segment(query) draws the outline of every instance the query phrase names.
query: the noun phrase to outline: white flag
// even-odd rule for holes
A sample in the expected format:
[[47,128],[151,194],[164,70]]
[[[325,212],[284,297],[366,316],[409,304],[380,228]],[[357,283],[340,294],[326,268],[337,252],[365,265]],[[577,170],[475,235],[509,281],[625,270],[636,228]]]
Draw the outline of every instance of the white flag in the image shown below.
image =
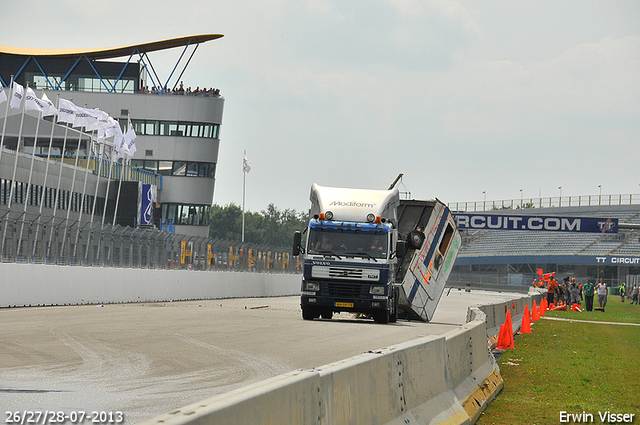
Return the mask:
[[70,101],[60,98],[58,106],[59,108],[57,121],[58,123],[63,122],[69,123],[73,124],[75,120],[75,113],[78,107]]
[[115,130],[114,139],[114,143],[116,147],[117,157],[119,159],[124,157],[128,153],[126,149],[126,144],[124,141],[124,135],[121,128],[119,124],[113,129]]
[[251,171],[251,167],[249,166],[248,161],[245,154],[245,156],[243,156],[243,172],[248,173]]
[[41,100],[46,105],[43,110],[42,116],[50,116],[55,115],[59,112],[58,111],[54,105],[49,99],[46,95],[47,94],[43,91],[42,97]]
[[14,81],[13,84],[12,97],[10,103],[11,108],[18,109],[20,108],[23,97],[23,93],[24,91],[23,86],[22,86]]
[[127,152],[129,156],[133,156],[137,149],[136,149],[134,141],[136,137],[137,137],[133,128],[133,126],[129,121],[129,128],[125,135],[124,136]]
[[33,90],[28,86],[26,90],[25,103],[25,110],[35,110],[41,112],[43,112],[45,104],[38,98]]
[[7,101],[7,97],[5,92],[4,90],[4,86],[0,85],[0,104],[6,101]]
[[83,108],[83,112],[85,113],[86,120],[85,131],[92,131],[97,129],[101,127],[100,120],[100,112],[97,108],[95,109],[89,109]]
[[93,121],[91,117],[91,110],[84,108],[76,106],[74,121],[72,125],[74,128],[79,127],[87,127],[91,125]]
[[102,129],[106,129],[113,126],[115,122],[109,115],[109,114],[96,108],[93,110],[96,112],[97,116],[97,122],[96,124],[97,128]]

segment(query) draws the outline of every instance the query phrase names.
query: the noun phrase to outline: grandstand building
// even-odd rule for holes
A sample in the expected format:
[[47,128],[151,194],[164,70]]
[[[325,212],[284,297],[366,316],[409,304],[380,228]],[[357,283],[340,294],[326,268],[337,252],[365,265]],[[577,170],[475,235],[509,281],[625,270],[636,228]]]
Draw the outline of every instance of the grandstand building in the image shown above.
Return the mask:
[[[53,50],[0,47],[0,80],[7,98],[12,99],[11,81],[33,88],[39,98],[43,92],[56,106],[58,98],[69,100],[78,106],[100,109],[119,121],[125,132],[130,119],[136,134],[134,154],[124,162],[107,153],[110,146],[95,144],[95,134],[79,131],[68,125],[54,124],[54,118],[41,119],[38,112],[9,108],[9,102],[0,104],[0,124],[3,132],[0,153],[0,220],[22,220],[31,223],[84,227],[83,223],[113,223],[133,227],[139,226],[139,208],[142,184],[151,185],[157,194],[151,203],[154,211],[153,227],[169,228],[180,234],[208,237],[209,212],[213,200],[224,100],[214,88],[198,93],[180,92],[180,79],[193,54],[200,44],[220,38],[221,34],[207,34],[115,48],[83,50]],[[184,50],[169,78],[161,81],[151,63],[149,53],[173,48]],[[0,232],[5,250],[10,239],[17,236]],[[180,63],[187,57],[186,66]]]
[[[584,282],[585,278],[597,279],[604,278],[608,284],[615,286],[622,282],[638,282],[640,270],[640,197],[636,195],[611,196],[576,199],[564,198],[564,204],[569,206],[558,207],[544,206],[536,201],[526,204],[531,208],[515,208],[500,206],[496,209],[482,211],[482,214],[502,214],[509,213],[534,216],[617,218],[621,228],[616,234],[484,229],[480,230],[462,229],[463,243],[449,280],[451,284],[531,285],[541,268],[545,273],[555,272],[558,280],[571,276]],[[473,211],[477,204],[450,204],[449,207],[455,212]]]

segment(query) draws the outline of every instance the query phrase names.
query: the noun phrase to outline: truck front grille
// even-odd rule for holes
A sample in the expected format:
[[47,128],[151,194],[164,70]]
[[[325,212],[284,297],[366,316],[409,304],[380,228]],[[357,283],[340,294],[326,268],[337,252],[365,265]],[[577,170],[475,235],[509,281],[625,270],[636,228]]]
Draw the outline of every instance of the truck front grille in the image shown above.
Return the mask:
[[330,297],[339,298],[344,298],[348,299],[355,298],[359,297],[362,290],[364,289],[368,289],[367,286],[349,284],[347,283],[342,283],[333,282],[329,283],[321,283],[321,292],[328,292]]
[[313,278],[358,280],[363,281],[372,281],[370,282],[378,281],[380,277],[380,269],[374,269],[351,267],[321,266],[314,265],[312,268],[312,276]]

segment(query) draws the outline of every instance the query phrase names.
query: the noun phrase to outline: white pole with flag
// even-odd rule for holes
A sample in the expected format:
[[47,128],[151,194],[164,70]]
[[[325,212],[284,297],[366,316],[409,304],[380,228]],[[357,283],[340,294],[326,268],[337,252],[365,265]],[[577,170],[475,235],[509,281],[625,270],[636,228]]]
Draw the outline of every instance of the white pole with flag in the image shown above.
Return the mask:
[[243,156],[243,190],[242,213],[242,237],[241,241],[244,242],[245,238],[245,209],[246,187],[246,174],[250,172],[251,168],[248,163],[246,155],[246,149]]
[[[7,101],[5,116],[4,123],[3,121],[2,135],[0,139],[0,162],[1,164],[2,153],[4,149],[4,142],[6,126],[8,120],[10,108],[11,103]],[[9,92],[12,93],[13,87],[13,80],[14,82],[13,75],[11,77],[11,81],[9,85]],[[3,96],[6,100],[6,94],[4,94],[4,87],[2,87]]]
[[[21,118],[17,141],[16,144],[16,152],[14,160],[14,165],[8,203],[8,210],[11,210],[13,198],[14,188],[15,186],[17,190],[16,175],[18,155],[20,148],[20,142],[22,135],[26,103],[22,101],[24,93],[24,88],[19,84],[14,81],[13,84],[13,91],[12,98],[10,102],[11,108],[17,109],[21,109]],[[4,235],[3,237],[3,246],[4,244]]]
[[[33,171],[36,154],[36,150],[40,123],[43,117],[44,109],[47,105],[37,97],[34,91],[27,85],[25,100],[25,110],[32,110],[37,111],[38,115],[36,126],[35,135],[33,143],[31,159],[28,180],[26,188],[26,197],[23,201],[24,208],[23,209],[23,214],[26,214],[31,192]],[[20,233],[18,239],[18,246],[16,252],[21,253],[22,237],[23,235],[25,222],[23,220],[21,224]],[[26,142],[24,147],[26,148]]]
[[[53,119],[51,125],[51,129],[49,141],[46,165],[44,176],[43,188],[40,199],[39,207],[38,220],[35,232],[34,241],[38,241],[38,235],[45,198],[47,191],[47,183],[49,172],[49,168],[51,161],[51,153],[53,142],[54,130],[56,125],[55,123],[55,119]],[[53,116],[57,115],[58,110],[48,98],[43,90],[42,100],[48,103],[47,113]],[[34,243],[32,257],[35,258],[36,254],[37,243]],[[59,102],[59,94],[57,94],[56,103],[57,105]]]
[[122,164],[121,171],[116,199],[113,221],[113,227],[116,223],[117,213],[119,205],[120,194],[121,188],[121,184],[123,180],[123,174],[126,170],[126,166],[125,162],[128,158],[129,162],[135,151],[135,145],[134,141],[137,136],[136,135],[131,122],[130,115],[128,115],[128,122],[127,131],[123,137],[123,148],[127,155],[123,159]]
[[[16,174],[17,167],[20,145],[20,140],[22,137],[25,109],[25,103],[21,101],[23,100],[24,88],[13,80],[12,89],[12,97],[10,103],[11,108],[16,109],[21,109],[21,118],[16,147],[12,177],[10,184],[9,198],[7,202],[9,213],[11,210],[14,193],[14,187],[17,191]],[[4,226],[1,243],[0,247],[4,247],[6,238],[7,226]],[[4,118],[6,123],[8,117]],[[19,255],[18,251],[15,255]]]

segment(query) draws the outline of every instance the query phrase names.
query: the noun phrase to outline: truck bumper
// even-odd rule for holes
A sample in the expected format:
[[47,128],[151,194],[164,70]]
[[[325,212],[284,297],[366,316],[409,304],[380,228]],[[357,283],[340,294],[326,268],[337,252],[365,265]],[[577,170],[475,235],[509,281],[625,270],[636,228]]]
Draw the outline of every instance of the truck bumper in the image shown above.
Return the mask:
[[387,310],[389,306],[389,299],[338,299],[331,297],[327,297],[303,294],[301,297],[301,307],[316,307],[319,309],[326,309],[330,308],[333,312],[376,313],[382,311]]

